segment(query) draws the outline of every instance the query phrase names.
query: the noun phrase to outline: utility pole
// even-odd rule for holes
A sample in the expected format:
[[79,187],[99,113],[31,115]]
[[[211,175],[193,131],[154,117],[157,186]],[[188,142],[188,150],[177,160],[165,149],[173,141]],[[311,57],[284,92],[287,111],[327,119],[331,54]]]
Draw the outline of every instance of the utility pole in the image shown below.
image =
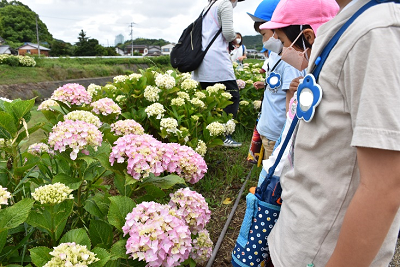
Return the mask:
[[133,56],[133,24],[137,24],[133,22],[131,22],[130,24],[131,30],[131,34],[130,32],[131,38],[131,56]]
[[38,14],[36,17],[36,31],[37,37],[38,51],[38,55],[40,58],[40,45],[39,40],[38,25],[38,20],[37,22]]

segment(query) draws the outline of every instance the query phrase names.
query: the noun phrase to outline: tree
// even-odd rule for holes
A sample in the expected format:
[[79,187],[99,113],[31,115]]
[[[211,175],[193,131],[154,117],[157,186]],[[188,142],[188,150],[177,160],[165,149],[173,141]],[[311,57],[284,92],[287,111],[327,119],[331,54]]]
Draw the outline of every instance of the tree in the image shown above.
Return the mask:
[[[17,1],[12,1],[8,3],[4,0],[0,3],[0,36],[8,41],[24,43],[25,42],[36,42],[37,38],[36,33],[36,20],[37,14],[28,7]],[[39,37],[40,41],[45,42],[51,42],[53,38],[51,34],[49,33],[46,25],[38,18]]]
[[82,29],[78,37],[79,42],[76,43],[76,46],[74,54],[76,56],[101,56],[107,53],[104,47],[100,45],[97,39],[90,38],[86,36],[86,34]]
[[50,56],[72,56],[73,54],[73,46],[69,43],[64,42],[60,40],[55,40],[50,43],[51,44],[51,48],[50,53],[49,51]]

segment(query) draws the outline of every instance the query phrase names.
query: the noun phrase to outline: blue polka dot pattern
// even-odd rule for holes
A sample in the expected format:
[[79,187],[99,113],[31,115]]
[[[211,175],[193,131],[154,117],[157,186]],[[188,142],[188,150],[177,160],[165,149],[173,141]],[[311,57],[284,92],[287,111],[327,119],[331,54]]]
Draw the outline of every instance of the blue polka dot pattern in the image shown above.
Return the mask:
[[247,205],[246,212],[238,238],[234,249],[232,253],[232,265],[235,267],[263,267],[269,258],[269,251],[267,242],[267,238],[279,216],[280,206],[274,205],[260,201],[255,195],[250,193],[248,194],[246,199]]

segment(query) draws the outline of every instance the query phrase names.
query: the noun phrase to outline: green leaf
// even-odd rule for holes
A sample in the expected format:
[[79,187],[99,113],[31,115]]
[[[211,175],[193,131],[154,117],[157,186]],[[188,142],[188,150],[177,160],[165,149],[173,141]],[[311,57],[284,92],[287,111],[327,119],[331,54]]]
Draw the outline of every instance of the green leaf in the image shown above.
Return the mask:
[[91,220],[89,228],[89,235],[93,246],[98,246],[96,245],[102,244],[102,247],[106,248],[110,248],[112,244],[113,238],[113,227],[107,223],[103,221],[97,220]]
[[65,184],[65,185],[74,190],[78,189],[82,183],[83,181],[78,177],[71,176],[63,173],[60,173],[55,176],[54,177],[52,181],[53,183],[57,183],[57,182]]
[[0,229],[11,229],[16,227],[22,223],[26,220],[32,208],[34,201],[34,200],[26,198],[18,202],[12,206],[0,210]]
[[115,226],[118,230],[118,231],[122,231],[122,227],[124,226],[125,222],[126,215],[131,212],[136,205],[134,201],[131,199],[127,197],[123,196],[114,196],[109,198],[111,202],[108,214],[108,220],[111,225]]
[[145,188],[147,193],[155,198],[163,198],[166,194],[163,190],[153,185],[146,185]]
[[55,238],[57,241],[60,237],[65,227],[67,220],[71,213],[73,208],[73,200],[66,200],[53,206],[48,205],[38,205],[36,209],[30,214],[26,221],[29,224],[35,227],[39,227],[43,229],[50,234],[55,232]]
[[59,243],[75,242],[76,244],[85,245],[90,251],[91,246],[91,242],[89,237],[86,232],[83,228],[77,228],[79,229],[74,229],[67,232],[61,239]]
[[[40,122],[33,126],[28,129],[28,133],[31,134],[42,128],[45,124],[44,122]],[[16,143],[20,143],[26,136],[26,131],[22,131],[18,136],[17,140],[16,138]]]
[[32,259],[32,263],[39,267],[43,266],[44,265],[49,261],[51,260],[52,256],[52,255],[48,254],[53,250],[49,248],[41,246],[42,247],[35,247],[31,249],[29,249],[31,258]]
[[17,132],[18,131],[14,117],[8,113],[4,112],[5,111],[0,111],[0,127],[6,131],[6,135],[8,133],[9,135],[14,136]]
[[144,178],[142,182],[139,187],[140,188],[141,188],[148,185],[153,185],[161,189],[169,189],[173,187],[174,185],[179,184],[185,184],[185,180],[182,178],[176,175],[170,175],[162,177],[157,177],[150,173],[149,177]]
[[15,117],[19,120],[25,116],[26,114],[30,112],[35,103],[35,99],[32,99],[28,100],[16,100],[11,103],[11,108],[13,111]]
[[124,259],[128,259],[128,254],[126,254],[126,242],[128,241],[123,239],[116,242],[112,247],[110,251],[112,255],[111,260]]
[[105,195],[101,193],[96,193],[96,195],[92,197],[91,197],[85,201],[84,209],[92,215],[101,219],[106,219],[106,218],[108,211],[110,202],[109,198]]
[[0,254],[1,256],[1,252],[3,248],[6,243],[8,234],[8,230],[6,229],[2,229],[4,230],[0,230]]
[[102,267],[110,260],[111,256],[111,255],[106,249],[98,247],[95,247],[92,251],[95,253],[97,258],[100,259],[100,260],[94,263],[90,264],[90,267]]
[[10,134],[7,130],[0,126],[0,138],[9,139],[11,139],[12,138]]

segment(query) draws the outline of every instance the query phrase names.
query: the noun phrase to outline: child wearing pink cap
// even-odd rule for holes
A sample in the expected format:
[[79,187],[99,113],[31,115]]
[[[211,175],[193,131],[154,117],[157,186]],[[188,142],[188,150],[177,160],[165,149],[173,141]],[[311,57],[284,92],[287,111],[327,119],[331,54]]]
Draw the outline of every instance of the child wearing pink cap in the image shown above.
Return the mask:
[[[400,55],[400,5],[393,3],[379,3],[363,12],[346,30],[328,56],[317,81],[323,92],[323,96],[311,122],[300,121],[289,155],[291,167],[287,166],[281,179],[283,201],[279,218],[268,239],[269,248],[273,264],[277,267],[298,266],[332,267],[345,266],[388,266],[393,255],[400,223],[400,118],[400,89],[400,66],[398,62]],[[276,30],[282,42],[287,46],[283,28],[292,25],[309,25],[317,34],[311,53],[304,52],[303,44],[294,43],[293,48],[299,52],[294,62],[300,66],[309,58],[308,71],[312,70],[323,49],[345,22],[362,7],[370,1],[389,2],[384,0],[336,0],[341,9],[338,15],[319,28],[323,21],[310,18],[320,13],[322,18],[328,18],[329,6],[333,7],[336,2],[327,0],[282,0],[276,9],[270,22],[262,26]],[[305,45],[308,39],[305,29],[299,39]]]

